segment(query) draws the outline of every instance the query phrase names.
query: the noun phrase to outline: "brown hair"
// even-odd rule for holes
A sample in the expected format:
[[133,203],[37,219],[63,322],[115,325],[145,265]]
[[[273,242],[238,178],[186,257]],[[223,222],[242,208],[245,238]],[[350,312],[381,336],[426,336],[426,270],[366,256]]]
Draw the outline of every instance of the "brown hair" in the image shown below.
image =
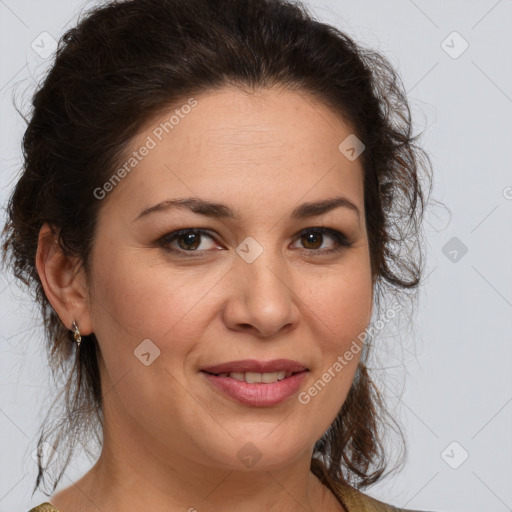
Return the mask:
[[[100,205],[92,191],[107,180],[120,163],[131,140],[157,114],[191,95],[231,85],[246,88],[280,86],[314,95],[348,121],[366,149],[360,157],[364,173],[364,200],[376,304],[387,291],[398,297],[408,297],[419,286],[422,269],[421,220],[427,200],[420,178],[424,177],[431,192],[430,159],[413,137],[410,109],[399,76],[384,55],[362,47],[338,29],[317,21],[300,2],[281,0],[126,0],[109,2],[94,8],[60,39],[55,60],[33,98],[33,107],[23,139],[23,171],[8,202],[8,221],[3,232],[3,262],[8,261],[14,273],[33,292],[43,314],[49,362],[53,375],[65,375],[65,412],[52,428],[46,424],[54,408],[49,410],[38,441],[39,470],[34,492],[44,480],[43,443],[56,433],[53,448],[60,452],[63,437],[68,456],[53,486],[54,491],[79,441],[85,448],[93,435],[101,446],[102,402],[98,364],[99,348],[94,334],[84,337],[77,357],[73,357],[72,334],[62,323],[44,294],[35,264],[39,230],[46,221],[54,228],[64,254],[77,257],[88,274],[89,257],[95,238],[96,219]],[[316,444],[310,468],[332,491],[345,482],[360,488],[380,480],[388,464],[380,428],[390,416],[366,366],[371,343],[367,339],[350,392],[331,427]]]

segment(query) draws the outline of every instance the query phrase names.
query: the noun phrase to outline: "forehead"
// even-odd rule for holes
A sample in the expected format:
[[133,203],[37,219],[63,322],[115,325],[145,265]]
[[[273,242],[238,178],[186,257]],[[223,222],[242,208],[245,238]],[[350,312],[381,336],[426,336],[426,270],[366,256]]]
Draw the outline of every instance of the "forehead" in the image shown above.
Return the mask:
[[280,89],[262,89],[251,93],[235,88],[226,88],[203,93],[163,111],[144,126],[131,144],[124,163],[130,158],[137,161],[112,196],[118,196],[114,202],[124,202],[126,207],[144,208],[157,201],[175,197],[196,195],[209,200],[223,198],[232,203],[234,199],[263,203],[268,197],[271,207],[278,195],[286,202],[296,202],[303,198],[313,200],[336,191],[352,197],[353,202],[360,201],[362,196],[362,167],[359,159],[349,160],[340,150],[339,145],[348,137],[353,136],[353,131],[349,123],[327,106],[306,93]]

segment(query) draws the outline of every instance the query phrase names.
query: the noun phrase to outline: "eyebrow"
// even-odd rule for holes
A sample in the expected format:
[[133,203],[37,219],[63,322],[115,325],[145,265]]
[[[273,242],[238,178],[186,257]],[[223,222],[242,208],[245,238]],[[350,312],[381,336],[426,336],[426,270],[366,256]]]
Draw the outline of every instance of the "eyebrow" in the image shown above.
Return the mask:
[[[155,205],[145,209],[134,219],[134,222],[157,212],[163,212],[175,208],[192,211],[194,213],[215,218],[225,218],[239,221],[241,218],[239,213],[234,211],[228,206],[222,203],[211,202],[196,198],[183,198],[181,199],[165,200]],[[347,198],[340,196],[314,202],[304,203],[293,210],[290,215],[291,220],[299,220],[317,216],[329,212],[336,208],[343,207],[351,210],[357,214],[358,218],[360,217],[360,212],[357,206]]]

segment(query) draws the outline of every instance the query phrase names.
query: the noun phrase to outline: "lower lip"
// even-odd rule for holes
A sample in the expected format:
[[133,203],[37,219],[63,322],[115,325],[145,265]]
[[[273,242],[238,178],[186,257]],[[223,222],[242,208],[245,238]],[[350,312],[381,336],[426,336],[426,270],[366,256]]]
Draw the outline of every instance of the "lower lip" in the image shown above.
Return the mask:
[[281,403],[288,399],[298,392],[303,381],[309,372],[306,370],[274,383],[249,383],[226,377],[220,377],[200,371],[214,387],[243,404],[258,407],[266,407],[276,405]]

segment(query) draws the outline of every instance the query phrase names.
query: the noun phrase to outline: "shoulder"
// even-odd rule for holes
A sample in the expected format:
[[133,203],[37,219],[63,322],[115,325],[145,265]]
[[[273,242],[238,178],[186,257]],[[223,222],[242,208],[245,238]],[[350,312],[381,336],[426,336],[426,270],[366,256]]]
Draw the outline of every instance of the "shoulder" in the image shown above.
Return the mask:
[[400,508],[378,500],[368,495],[353,487],[347,485],[343,485],[340,490],[341,494],[340,498],[347,512],[428,512],[416,510]]
[[29,512],[60,512],[48,502],[45,502],[29,510]]

